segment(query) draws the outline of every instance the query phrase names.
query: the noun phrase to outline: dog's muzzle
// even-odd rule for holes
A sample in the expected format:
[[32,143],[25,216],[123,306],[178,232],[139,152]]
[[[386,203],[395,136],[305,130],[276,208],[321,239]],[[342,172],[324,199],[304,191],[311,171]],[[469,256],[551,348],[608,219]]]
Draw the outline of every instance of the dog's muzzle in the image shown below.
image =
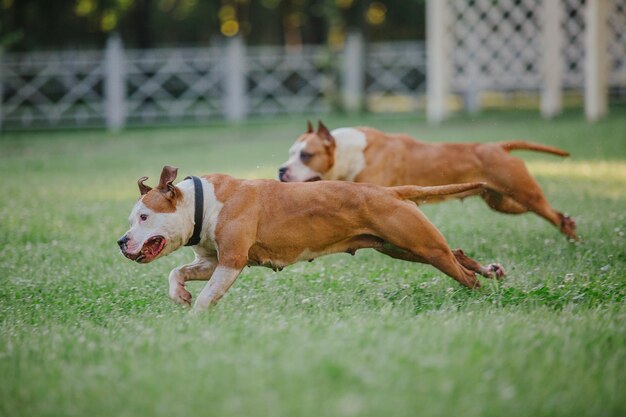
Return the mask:
[[126,245],[129,239],[125,236],[118,240],[118,245],[119,245],[123,255],[130,260],[140,263],[146,263],[151,261],[158,257],[165,246],[166,242],[165,236],[157,235],[151,237],[144,242],[140,250],[135,253],[129,253],[127,250]]
[[127,235],[125,235],[121,237],[117,242],[118,245],[122,251],[123,252],[125,252],[126,244],[127,243],[129,239]]
[[286,182],[286,174],[288,170],[288,167],[280,167],[278,170],[278,179],[282,182]]

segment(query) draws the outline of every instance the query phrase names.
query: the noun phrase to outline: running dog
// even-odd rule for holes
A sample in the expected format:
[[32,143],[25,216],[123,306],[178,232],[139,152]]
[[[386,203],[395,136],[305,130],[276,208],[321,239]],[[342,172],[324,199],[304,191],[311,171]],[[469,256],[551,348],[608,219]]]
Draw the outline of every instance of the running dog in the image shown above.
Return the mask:
[[411,186],[385,187],[347,182],[325,181],[310,183],[282,183],[275,180],[242,180],[220,174],[188,178],[174,186],[178,168],[164,166],[158,186],[152,189],[145,184],[146,176],[137,180],[141,196],[129,215],[130,228],[117,242],[123,254],[128,258],[139,263],[147,263],[164,256],[184,246],[191,246],[197,256],[192,263],[173,269],[169,276],[169,297],[180,304],[191,305],[192,295],[184,288],[188,280],[209,280],[194,303],[194,310],[202,310],[216,303],[226,292],[246,266],[264,266],[279,270],[288,265],[301,261],[311,261],[320,256],[343,252],[354,254],[358,249],[371,248],[397,259],[429,264],[470,288],[480,287],[475,273],[491,278],[502,278],[506,272],[498,263],[482,266],[459,250],[452,251],[439,231],[410,200],[421,202],[450,195],[480,193],[484,186],[479,183],[427,187]]
[[[523,161],[510,155],[511,150],[530,150],[568,157],[568,152],[553,147],[518,140],[492,143],[424,143],[404,134],[390,134],[368,127],[334,129],[331,133],[320,120],[316,132],[308,121],[306,133],[299,137],[289,151],[289,159],[278,170],[278,178],[284,182],[327,180],[341,180],[375,184],[383,186],[414,185],[430,186],[459,183],[485,182],[485,191],[479,195],[493,209],[502,213],[515,214],[534,212],[554,225],[569,239],[576,239],[576,225],[573,219],[551,207],[538,184],[528,171]],[[430,199],[434,202],[452,198],[465,198],[462,193]]]

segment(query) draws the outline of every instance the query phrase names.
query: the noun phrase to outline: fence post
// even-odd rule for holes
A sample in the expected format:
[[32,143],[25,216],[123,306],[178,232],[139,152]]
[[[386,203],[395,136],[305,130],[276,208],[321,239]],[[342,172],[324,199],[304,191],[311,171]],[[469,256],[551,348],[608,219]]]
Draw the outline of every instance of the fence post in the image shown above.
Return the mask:
[[429,122],[434,123],[439,123],[448,117],[448,110],[447,101],[449,90],[449,68],[448,45],[447,39],[448,35],[447,6],[447,0],[428,0],[426,21],[427,29],[427,117]]
[[223,74],[225,78],[224,95],[224,110],[226,119],[232,121],[244,120],[247,114],[246,61],[246,50],[245,45],[241,37],[227,38],[225,58],[223,61]]
[[586,56],[585,63],[585,110],[586,116],[589,121],[596,121],[606,115],[608,111],[607,60],[608,56],[607,52],[608,26],[607,22],[608,16],[608,0],[587,0],[585,20],[586,20],[585,51]]
[[363,36],[360,32],[352,31],[347,34],[342,59],[342,84],[342,90],[341,94],[343,107],[348,112],[355,113],[363,110],[364,101],[365,77],[365,48]]
[[544,118],[552,118],[560,113],[562,109],[562,83],[563,67],[562,63],[563,59],[561,50],[563,43],[563,31],[561,26],[562,20],[562,11],[561,0],[544,0],[544,12],[542,32],[543,43],[542,62],[543,83],[541,95],[541,113]]
[[117,131],[123,128],[125,124],[126,112],[126,104],[125,61],[122,43],[118,34],[112,34],[107,41],[105,55],[104,70],[105,92],[104,92],[106,123],[108,130],[113,131]]

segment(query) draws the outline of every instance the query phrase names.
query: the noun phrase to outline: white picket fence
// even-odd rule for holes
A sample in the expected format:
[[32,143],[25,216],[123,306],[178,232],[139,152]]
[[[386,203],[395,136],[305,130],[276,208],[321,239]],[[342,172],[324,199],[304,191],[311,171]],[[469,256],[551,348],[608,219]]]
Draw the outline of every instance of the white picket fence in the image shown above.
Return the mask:
[[[547,19],[546,0],[501,0],[495,4],[490,0],[449,0],[451,21],[450,28],[453,47],[452,52],[454,88],[463,91],[475,88],[484,89],[489,88],[498,90],[539,89],[543,80],[542,48],[547,42],[547,25],[552,24]],[[555,33],[561,40],[560,44],[563,63],[563,83],[566,88],[579,88],[584,84],[585,32],[585,0],[555,0],[558,15],[556,21],[562,23]],[[609,85],[626,85],[626,0],[608,0],[609,10],[606,24],[608,29]]]
[[65,51],[25,54],[5,54],[0,69],[2,83],[1,118],[3,127],[9,128],[16,127],[87,125],[102,125],[105,119],[103,86],[104,80],[103,53],[99,51]]
[[608,90],[624,92],[626,88],[626,0],[428,0],[427,17],[429,40],[428,48],[431,78],[429,84],[429,117],[434,121],[444,120],[449,112],[448,98],[451,93],[461,93],[465,99],[465,106],[471,111],[480,110],[483,92],[532,92],[541,97],[541,111],[544,116],[553,117],[561,111],[563,90],[584,91],[585,108],[588,119],[595,120],[605,115],[608,109]]
[[[249,116],[294,113],[323,113],[342,100],[342,93],[356,84],[366,96],[409,96],[415,99],[425,90],[425,47],[423,42],[401,42],[369,45],[366,50],[361,37],[355,34],[344,50],[333,54],[326,46],[307,46],[295,51],[273,46],[246,47],[240,39],[232,39],[220,46],[186,48],[132,49],[124,50],[118,38],[110,38],[105,51],[69,51],[3,55],[0,62],[2,89],[1,123],[3,129],[58,128],[104,126],[114,129],[126,126],[203,122],[220,118],[239,120]],[[358,110],[359,103],[346,103],[347,110]]]
[[450,95],[462,96],[465,107],[471,111],[480,109],[483,92],[506,93],[521,91],[541,96],[541,113],[550,118],[561,111],[563,89],[584,92],[587,117],[593,121],[607,112],[607,89],[626,91],[626,0],[427,0],[428,52],[423,41],[414,41],[365,44],[361,35],[349,33],[343,51],[332,51],[325,46],[306,45],[296,50],[270,46],[247,47],[240,38],[231,39],[218,46],[140,50],[124,49],[118,38],[110,38],[104,51],[66,51],[0,55],[0,129],[58,128],[100,126],[116,129],[126,126],[204,122],[214,119],[240,120],[247,117],[295,113],[320,114],[339,106],[348,111],[367,109],[377,111],[422,111],[427,101],[429,119],[435,122],[444,119],[450,110]]

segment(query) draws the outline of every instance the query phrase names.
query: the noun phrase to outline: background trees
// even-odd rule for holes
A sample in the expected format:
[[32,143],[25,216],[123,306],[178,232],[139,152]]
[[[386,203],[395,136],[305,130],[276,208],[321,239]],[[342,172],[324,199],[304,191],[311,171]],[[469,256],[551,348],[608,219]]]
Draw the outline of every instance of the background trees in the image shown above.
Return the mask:
[[127,46],[143,48],[166,45],[185,45],[209,43],[222,36],[243,36],[248,44],[278,44],[297,45],[305,43],[323,44],[340,44],[347,30],[354,28],[362,31],[369,40],[419,39],[424,37],[424,0],[156,0],[0,0],[0,40],[8,50],[23,50],[102,47],[108,34],[114,30],[120,33]]

